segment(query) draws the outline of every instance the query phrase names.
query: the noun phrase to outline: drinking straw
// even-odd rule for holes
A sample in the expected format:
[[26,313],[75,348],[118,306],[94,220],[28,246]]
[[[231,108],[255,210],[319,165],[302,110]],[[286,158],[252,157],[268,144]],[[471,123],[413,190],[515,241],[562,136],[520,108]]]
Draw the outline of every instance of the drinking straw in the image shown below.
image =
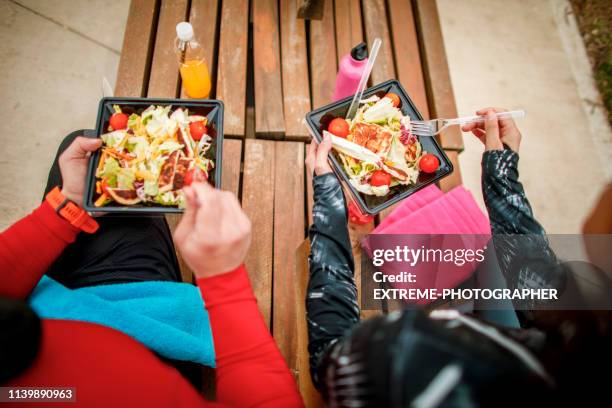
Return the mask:
[[355,115],[357,111],[359,104],[364,92],[375,61],[382,42],[380,38],[376,38],[373,43],[368,61],[364,70],[361,77],[357,90],[349,107],[346,117],[346,119],[352,119]]

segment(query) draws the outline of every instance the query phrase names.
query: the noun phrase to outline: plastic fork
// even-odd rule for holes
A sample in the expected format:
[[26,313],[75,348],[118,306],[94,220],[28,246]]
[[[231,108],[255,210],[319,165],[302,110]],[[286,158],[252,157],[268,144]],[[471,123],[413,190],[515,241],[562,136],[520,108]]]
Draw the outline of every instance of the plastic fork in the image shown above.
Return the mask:
[[[431,137],[437,135],[450,126],[455,125],[463,125],[471,123],[484,123],[486,116],[469,116],[452,119],[436,119],[424,121],[411,120],[410,124],[411,126],[411,133],[420,137]],[[496,113],[497,119],[522,118],[526,115],[524,110],[516,110],[514,111],[509,111]]]

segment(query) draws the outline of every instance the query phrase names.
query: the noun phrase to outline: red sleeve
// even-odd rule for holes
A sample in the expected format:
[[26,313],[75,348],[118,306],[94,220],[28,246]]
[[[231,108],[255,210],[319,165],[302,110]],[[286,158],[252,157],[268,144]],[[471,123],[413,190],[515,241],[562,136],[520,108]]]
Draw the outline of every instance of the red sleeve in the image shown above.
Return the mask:
[[67,221],[54,212],[51,206],[45,201],[29,215],[23,218],[4,231],[0,235],[0,295],[15,298],[23,298],[27,297],[54,260],[60,255],[68,244],[74,242],[79,231]]
[[274,341],[269,332],[258,309],[246,270],[242,265],[234,271],[197,281],[209,313],[214,341],[217,363],[216,377],[217,381],[217,402],[224,404],[239,406],[293,407],[304,406],[294,380]]

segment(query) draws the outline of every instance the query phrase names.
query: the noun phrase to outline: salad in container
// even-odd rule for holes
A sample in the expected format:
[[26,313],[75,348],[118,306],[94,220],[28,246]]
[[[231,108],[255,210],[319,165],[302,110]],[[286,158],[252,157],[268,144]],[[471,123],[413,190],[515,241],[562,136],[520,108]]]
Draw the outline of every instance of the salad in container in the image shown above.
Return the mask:
[[351,101],[351,97],[311,112],[306,116],[306,122],[318,139],[328,134],[332,140],[332,161],[336,172],[346,183],[361,211],[372,216],[423,187],[436,181],[452,172],[452,165],[434,137],[417,137],[410,132],[410,119],[418,120],[423,119],[397,80],[391,80],[366,90],[354,118],[345,118]]
[[88,211],[111,212],[115,211],[164,212],[180,212],[186,206],[182,188],[195,180],[208,181],[215,186],[220,180],[221,150],[222,138],[220,127],[222,113],[219,101],[178,101],[171,103],[167,100],[156,100],[138,99],[114,103],[110,100],[102,100],[97,133],[104,143],[91,159],[89,171],[89,183],[85,197],[85,207]]

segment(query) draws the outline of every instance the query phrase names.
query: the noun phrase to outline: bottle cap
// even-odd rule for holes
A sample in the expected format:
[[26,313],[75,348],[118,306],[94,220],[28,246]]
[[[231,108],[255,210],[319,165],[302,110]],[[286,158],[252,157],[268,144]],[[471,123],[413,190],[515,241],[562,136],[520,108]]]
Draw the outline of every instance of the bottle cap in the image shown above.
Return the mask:
[[187,22],[181,22],[177,24],[176,29],[177,36],[181,41],[185,41],[185,42],[193,40],[194,34],[193,28],[191,24]]
[[368,57],[368,53],[367,44],[363,42],[353,47],[350,53],[353,59],[360,61],[364,60]]

